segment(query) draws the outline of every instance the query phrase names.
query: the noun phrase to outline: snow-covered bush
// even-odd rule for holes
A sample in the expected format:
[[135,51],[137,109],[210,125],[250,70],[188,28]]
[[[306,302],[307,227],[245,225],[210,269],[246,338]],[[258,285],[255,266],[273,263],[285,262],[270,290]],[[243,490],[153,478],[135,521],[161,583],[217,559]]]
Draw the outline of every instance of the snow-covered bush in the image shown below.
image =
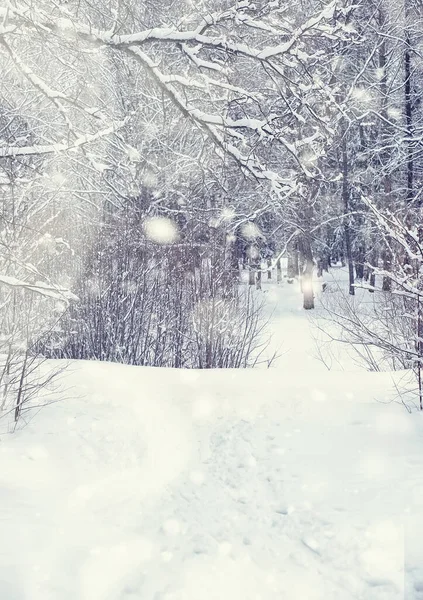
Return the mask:
[[322,296],[321,304],[329,321],[337,326],[333,336],[352,345],[355,350],[371,370],[394,370],[411,369],[415,374],[420,407],[423,408],[423,384],[422,375],[423,353],[423,261],[422,230],[408,225],[409,215],[378,210],[371,201],[367,201],[374,224],[377,229],[384,256],[389,256],[389,263],[384,257],[375,263],[367,263],[366,267],[373,274],[371,283],[358,280],[355,285],[359,293],[355,297],[349,295],[340,287],[336,293]]
[[150,210],[154,198],[143,204],[137,199],[130,199],[123,208],[105,216],[103,223],[91,237],[91,243],[82,256],[79,277],[73,286],[79,300],[71,305],[61,321],[42,346],[43,353],[50,357],[105,360],[138,365],[163,366],[182,368],[247,367],[257,361],[261,345],[265,342],[261,306],[251,290],[241,290],[233,254],[235,247],[224,226],[202,223],[198,213],[192,206],[190,211],[172,209],[172,199],[166,201],[167,210],[153,216]]

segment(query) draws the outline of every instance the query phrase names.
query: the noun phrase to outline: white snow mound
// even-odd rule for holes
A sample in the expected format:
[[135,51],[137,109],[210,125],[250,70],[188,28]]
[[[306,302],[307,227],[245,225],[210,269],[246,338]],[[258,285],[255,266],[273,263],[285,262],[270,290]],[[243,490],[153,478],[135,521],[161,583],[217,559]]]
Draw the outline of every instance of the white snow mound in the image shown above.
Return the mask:
[[394,394],[390,374],[324,372],[293,377],[283,370],[185,372],[85,362],[72,363],[65,381],[73,396],[42,410],[22,431],[0,438],[0,599],[8,600],[279,600],[297,598],[312,600],[389,600],[421,598],[423,577],[419,547],[422,537],[413,535],[422,526],[423,468],[423,441],[420,415],[409,415],[401,405],[376,402]]

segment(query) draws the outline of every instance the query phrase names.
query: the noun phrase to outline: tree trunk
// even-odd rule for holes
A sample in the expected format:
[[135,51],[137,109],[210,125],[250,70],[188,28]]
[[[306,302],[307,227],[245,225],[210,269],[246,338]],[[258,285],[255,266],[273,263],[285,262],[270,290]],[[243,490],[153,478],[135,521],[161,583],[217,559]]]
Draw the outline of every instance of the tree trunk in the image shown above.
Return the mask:
[[289,282],[292,282],[294,278],[294,273],[293,258],[292,254],[288,250],[287,261],[287,277]]
[[370,268],[366,266],[364,269],[364,279],[367,283],[369,281],[369,277],[370,277],[371,270]]
[[228,264],[228,269],[231,273],[234,280],[239,281],[240,277],[240,264],[239,249],[236,243],[228,244],[227,242]]
[[267,261],[268,270],[267,271],[267,279],[270,280],[272,279],[272,260],[269,258]]
[[319,278],[323,276],[323,262],[321,258],[320,257],[317,261],[317,275]]
[[321,258],[322,271],[327,272],[329,272],[330,260],[330,256],[328,252],[326,251],[324,251]]
[[287,260],[287,276],[288,280],[292,280],[299,275],[299,262],[298,251],[295,245],[288,247]]
[[364,267],[365,259],[365,250],[364,246],[360,246],[358,250],[357,258],[355,266],[356,276],[357,280],[358,280],[362,281],[365,276],[365,271]]
[[405,27],[406,31],[405,44],[404,64],[405,88],[405,110],[407,137],[407,201],[411,203],[414,199],[414,160],[413,137],[413,102],[412,79],[412,43],[410,31],[411,21],[411,7],[410,0],[405,0],[405,16],[406,20]]
[[249,285],[255,285],[256,273],[255,266],[250,260],[249,267]]
[[260,268],[257,270],[256,281],[256,288],[257,290],[261,290],[262,288],[262,272]]
[[[383,254],[383,267],[384,271],[385,271],[391,272],[392,258],[389,250],[386,249]],[[383,291],[387,292],[391,292],[392,288],[392,281],[390,277],[385,275],[383,278],[382,289]]]
[[[387,57],[386,40],[383,38],[379,48],[379,68],[382,74],[380,83],[381,105],[381,114],[383,119],[382,130],[382,144],[384,148],[389,147],[389,141],[395,133],[389,125],[389,116],[388,112],[389,100],[387,62]],[[391,159],[391,154],[389,150],[384,150],[381,154],[381,158],[383,169],[385,173],[383,182],[384,188],[384,204],[387,208],[391,208],[392,181],[388,166]],[[383,262],[383,269],[387,271],[391,270],[392,257],[389,249],[385,249],[382,256]],[[392,285],[391,277],[383,276],[382,290],[386,292],[391,291]],[[379,11],[379,27],[382,32],[386,19],[385,12],[381,9]]]
[[281,261],[279,257],[276,264],[277,270],[277,282],[278,284],[282,282],[282,274]]
[[348,149],[347,132],[346,127],[343,126],[341,130],[342,134],[342,171],[343,175],[342,192],[342,196],[344,208],[344,220],[345,242],[346,258],[347,258],[349,274],[349,295],[355,295],[354,279],[354,265],[352,253],[352,246],[351,235],[350,218],[348,214],[350,211],[350,199],[349,178]]
[[302,241],[303,258],[305,264],[301,280],[301,285],[303,296],[303,308],[306,310],[314,309],[314,301],[313,278],[314,264],[311,246],[309,238]]

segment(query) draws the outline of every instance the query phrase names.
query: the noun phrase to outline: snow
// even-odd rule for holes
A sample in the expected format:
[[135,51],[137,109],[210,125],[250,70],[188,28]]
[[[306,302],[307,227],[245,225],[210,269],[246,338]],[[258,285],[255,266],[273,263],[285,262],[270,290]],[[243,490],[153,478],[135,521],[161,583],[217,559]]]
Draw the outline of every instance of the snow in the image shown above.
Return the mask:
[[259,227],[253,222],[247,222],[241,226],[241,232],[243,237],[247,240],[254,240],[258,238],[262,238],[264,236],[261,232]]
[[73,293],[66,289],[51,284],[47,284],[41,281],[32,283],[18,279],[14,277],[0,274],[0,283],[1,283],[12,288],[23,288],[44,296],[54,298],[60,301],[77,300],[77,298]]
[[54,143],[46,145],[36,144],[28,146],[8,146],[0,147],[0,158],[5,157],[27,156],[54,153],[60,153],[68,151],[76,151],[80,148],[96,141],[118,131],[125,123],[125,121],[119,121],[114,124],[106,128],[99,130],[95,133],[91,134],[86,134],[76,137],[72,143],[68,143],[65,139],[62,143]]
[[166,245],[175,243],[179,239],[179,234],[177,226],[171,219],[164,217],[150,217],[144,221],[143,228],[148,239],[158,244]]
[[262,282],[274,333],[271,351],[284,343],[278,360],[272,369],[209,371],[184,371],[136,367],[94,362],[71,362],[63,381],[63,400],[40,411],[22,431],[0,437],[0,598],[7,600],[291,600],[390,600],[423,598],[423,571],[421,563],[423,472],[423,434],[421,414],[407,412],[398,402],[385,403],[396,394],[391,373],[366,373],[339,349],[339,360],[330,372],[316,357],[312,329],[305,312],[300,310],[301,298],[296,284]]

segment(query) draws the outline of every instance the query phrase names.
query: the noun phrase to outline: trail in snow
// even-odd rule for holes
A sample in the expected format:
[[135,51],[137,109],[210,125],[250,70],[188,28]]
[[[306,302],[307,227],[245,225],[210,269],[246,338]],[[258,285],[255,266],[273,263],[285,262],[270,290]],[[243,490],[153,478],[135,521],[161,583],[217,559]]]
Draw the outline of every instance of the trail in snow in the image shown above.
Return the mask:
[[[276,285],[274,280],[263,280],[262,286],[265,299],[265,311],[269,320],[271,340],[265,356],[269,357],[276,353],[279,357],[273,366],[279,370],[301,377],[305,374],[312,375],[336,371],[363,371],[363,367],[358,364],[357,356],[345,343],[329,341],[324,332],[328,327],[327,320],[322,320],[322,311],[319,298],[324,298],[336,292],[338,288],[347,289],[348,283],[348,274],[346,269],[334,268],[322,279],[315,278],[314,285],[316,300],[316,308],[312,311],[304,311],[302,305],[302,297],[299,283],[295,280],[291,285],[284,279],[282,285]],[[329,287],[327,292],[322,292],[322,285],[324,281]]]
[[266,286],[269,310],[273,307],[273,349],[283,343],[285,352],[271,370],[208,372],[149,369],[94,363],[73,363],[69,377],[75,387],[75,398],[45,409],[27,428],[0,441],[0,598],[10,600],[292,600],[355,600],[420,600],[423,596],[421,561],[423,474],[423,441],[420,415],[410,415],[396,403],[382,404],[395,396],[390,374],[341,371],[351,365],[346,355],[338,371],[329,371],[314,356],[313,338],[295,286]]

